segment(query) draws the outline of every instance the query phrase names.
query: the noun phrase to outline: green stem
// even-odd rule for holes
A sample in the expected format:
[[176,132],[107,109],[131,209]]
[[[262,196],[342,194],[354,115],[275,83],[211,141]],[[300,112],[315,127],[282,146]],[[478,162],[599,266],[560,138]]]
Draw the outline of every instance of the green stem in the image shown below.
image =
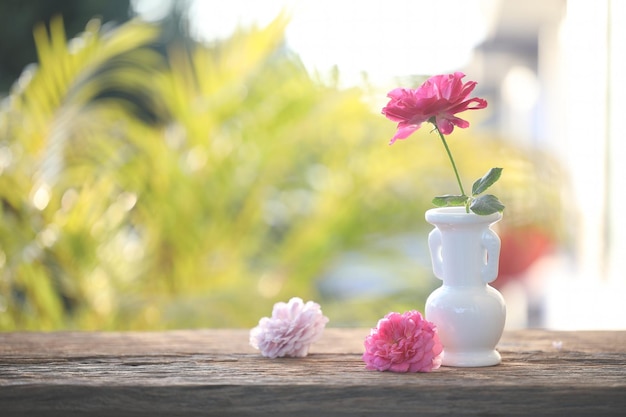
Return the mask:
[[433,122],[433,123],[435,129],[439,135],[447,153],[453,168],[462,196],[466,195],[463,188],[458,171],[450,150],[444,136],[441,132],[437,127],[437,125]]

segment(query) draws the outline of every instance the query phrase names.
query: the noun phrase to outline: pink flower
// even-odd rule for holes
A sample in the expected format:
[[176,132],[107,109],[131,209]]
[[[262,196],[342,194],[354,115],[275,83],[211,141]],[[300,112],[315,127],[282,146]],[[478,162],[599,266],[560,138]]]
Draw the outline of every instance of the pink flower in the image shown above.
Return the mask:
[[470,123],[454,115],[467,110],[484,109],[487,105],[486,100],[479,98],[467,98],[476,86],[476,82],[470,81],[464,84],[461,79],[466,75],[460,72],[455,72],[454,74],[433,76],[427,80],[417,89],[396,88],[388,93],[390,100],[386,107],[382,108],[382,113],[392,121],[399,122],[396,133],[389,143],[393,144],[397,139],[405,139],[420,127],[422,123],[429,121],[433,122],[442,134],[447,135],[453,132],[454,126],[461,128],[468,128]]
[[427,372],[439,368],[441,364],[443,347],[439,339],[435,325],[424,319],[418,311],[409,311],[402,314],[393,312],[386,315],[365,339],[365,351],[362,357],[366,364],[366,368],[371,370],[401,372]]
[[263,356],[273,358],[289,356],[294,357],[305,357],[308,353],[309,348],[312,343],[319,339],[329,319],[323,315],[319,304],[309,301],[305,304],[302,299],[294,297],[287,303],[279,302],[274,305],[271,318],[263,317],[257,326],[250,331],[250,345],[259,350]]

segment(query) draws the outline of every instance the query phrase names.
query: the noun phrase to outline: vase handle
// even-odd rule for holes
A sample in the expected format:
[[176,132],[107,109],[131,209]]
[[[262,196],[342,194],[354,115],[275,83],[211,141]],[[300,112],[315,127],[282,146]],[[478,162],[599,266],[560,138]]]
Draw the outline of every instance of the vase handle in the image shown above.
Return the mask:
[[431,256],[432,264],[433,271],[436,277],[442,280],[444,276],[443,271],[442,244],[441,232],[436,228],[429,233],[428,240],[429,248]]
[[485,283],[489,283],[495,280],[498,275],[499,259],[501,244],[499,236],[492,230],[488,229],[482,234],[482,243],[483,247],[486,251],[486,262],[483,267],[481,272],[482,278]]

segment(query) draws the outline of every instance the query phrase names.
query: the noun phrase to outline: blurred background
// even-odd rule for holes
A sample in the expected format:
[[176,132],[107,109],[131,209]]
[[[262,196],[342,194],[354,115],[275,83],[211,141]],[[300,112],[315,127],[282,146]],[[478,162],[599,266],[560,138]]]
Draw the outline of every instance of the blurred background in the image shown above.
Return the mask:
[[456,129],[449,141],[466,187],[495,165],[505,168],[493,191],[507,206],[497,230],[503,241],[499,275],[494,284],[506,296],[508,328],[603,329],[626,328],[626,224],[619,214],[626,156],[617,127],[625,109],[619,94],[626,91],[626,2],[573,0],[398,0],[354,2],[278,0],[101,0],[3,0],[0,9],[0,330],[113,329],[156,329],[254,326],[275,304],[295,296],[320,303],[332,326],[372,326],[389,311],[423,310],[426,298],[440,283],[431,272],[426,237],[431,228],[423,218],[434,195],[456,192],[456,182],[440,142],[425,127],[405,141],[387,146],[396,126],[379,114],[389,90],[398,86],[416,87],[430,75],[461,70],[478,83],[475,95],[488,99],[488,109],[470,115],[471,129]]

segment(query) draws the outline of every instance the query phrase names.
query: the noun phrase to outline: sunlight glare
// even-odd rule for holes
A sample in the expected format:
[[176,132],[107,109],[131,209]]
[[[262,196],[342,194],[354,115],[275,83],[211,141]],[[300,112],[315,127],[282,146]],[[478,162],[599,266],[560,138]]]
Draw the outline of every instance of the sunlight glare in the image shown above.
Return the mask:
[[320,0],[315,2],[292,0],[273,0],[261,2],[250,0],[235,0],[219,3],[196,0],[191,5],[191,26],[192,34],[202,40],[212,40],[227,37],[239,26],[247,27],[253,24],[264,27],[284,9],[292,18],[286,32],[287,44],[300,56],[309,70],[326,74],[335,66],[339,69],[343,83],[358,84],[366,72],[368,80],[375,84],[389,82],[392,78],[413,75],[425,75],[456,70],[467,64],[471,57],[473,49],[487,36],[497,2],[493,0],[389,0],[385,2],[340,2],[328,0]]

